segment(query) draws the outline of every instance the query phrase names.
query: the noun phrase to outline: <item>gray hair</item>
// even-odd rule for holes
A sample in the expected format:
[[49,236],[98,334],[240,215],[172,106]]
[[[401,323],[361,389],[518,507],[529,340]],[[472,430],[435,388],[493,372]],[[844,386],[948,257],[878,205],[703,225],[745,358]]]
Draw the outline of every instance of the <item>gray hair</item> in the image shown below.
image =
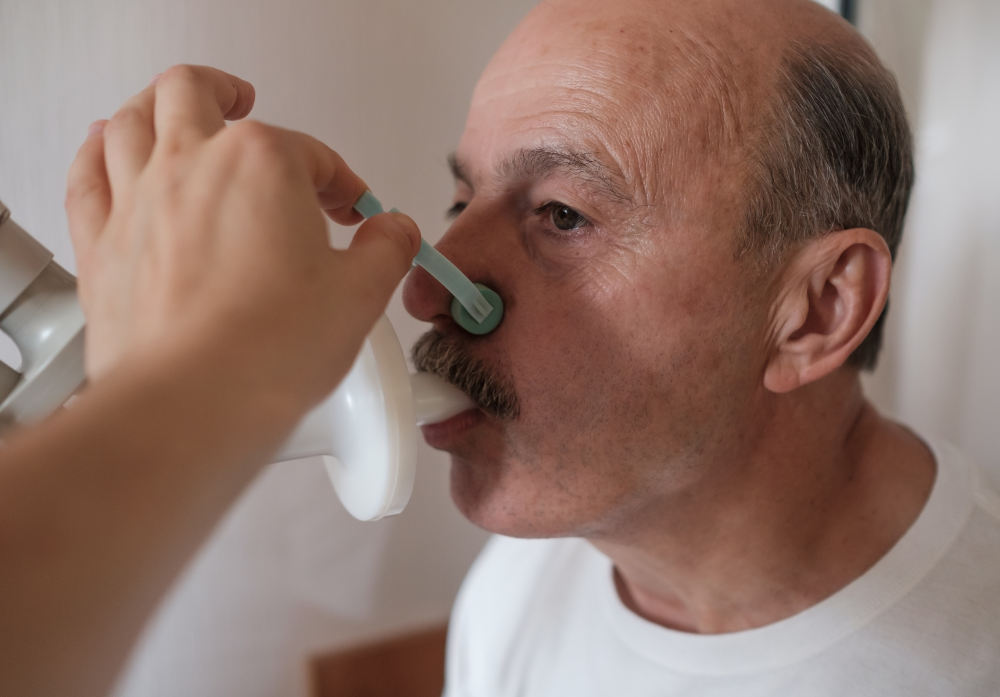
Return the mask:
[[[896,82],[891,74],[868,54],[800,44],[787,53],[778,83],[778,92],[756,141],[750,146],[748,195],[738,241],[738,256],[756,258],[764,268],[771,268],[789,247],[808,238],[839,229],[866,228],[880,233],[895,259],[914,176],[911,132]],[[870,371],[876,364],[884,330],[885,310],[866,338],[851,355],[847,364]]]

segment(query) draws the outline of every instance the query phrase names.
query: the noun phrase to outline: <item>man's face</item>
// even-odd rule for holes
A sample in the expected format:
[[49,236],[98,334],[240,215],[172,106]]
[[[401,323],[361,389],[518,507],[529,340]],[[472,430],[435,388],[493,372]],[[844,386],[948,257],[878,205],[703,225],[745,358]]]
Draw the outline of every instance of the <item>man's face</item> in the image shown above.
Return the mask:
[[452,495],[465,516],[489,530],[518,536],[603,535],[649,506],[661,505],[717,471],[700,463],[723,460],[740,447],[762,368],[763,304],[748,297],[749,273],[734,257],[734,236],[739,214],[739,183],[725,152],[726,118],[715,94],[708,97],[682,47],[655,48],[664,42],[639,19],[624,17],[620,31],[605,18],[587,20],[587,12],[561,17],[559,3],[547,3],[536,10],[505,44],[479,83],[456,155],[455,220],[437,247],[472,279],[494,288],[505,301],[505,317],[496,332],[480,338],[464,333],[450,318],[448,293],[419,268],[407,282],[403,299],[411,314],[429,322],[517,397],[517,416],[505,419],[478,410],[424,430],[429,444],[452,454]]

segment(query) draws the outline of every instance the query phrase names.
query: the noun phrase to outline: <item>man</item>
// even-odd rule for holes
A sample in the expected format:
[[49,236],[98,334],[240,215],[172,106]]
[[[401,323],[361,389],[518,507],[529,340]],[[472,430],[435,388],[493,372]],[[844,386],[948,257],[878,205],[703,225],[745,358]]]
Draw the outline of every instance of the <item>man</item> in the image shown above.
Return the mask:
[[125,104],[109,121],[95,123],[70,172],[66,207],[78,262],[80,298],[88,318],[86,366],[91,384],[71,408],[40,425],[6,437],[0,453],[0,695],[106,695],[133,641],[165,590],[228,507],[266,463],[308,409],[331,392],[350,367],[361,344],[413,260],[420,233],[406,216],[379,215],[360,227],[348,251],[331,250],[321,209],[339,223],[362,222],[352,207],[367,186],[334,152],[307,136],[249,121],[224,129],[224,119],[243,119],[254,104],[252,85],[214,69],[178,65]]
[[435,325],[413,350],[418,367],[443,375],[468,391],[481,407],[424,430],[428,443],[452,454],[452,497],[470,520],[498,534],[472,570],[453,613],[446,692],[453,697],[496,695],[696,695],[993,694],[1000,679],[1000,502],[976,483],[974,468],[947,445],[929,446],[905,428],[880,416],[862,395],[858,371],[875,365],[891,272],[913,176],[910,135],[895,83],[866,43],[841,19],[808,0],[551,0],[538,6],[500,49],[476,89],[456,158],[455,222],[437,247],[464,271],[502,294],[507,313],[498,331],[481,339],[462,334],[450,320],[447,293],[419,269],[410,276],[403,295],[410,313]]

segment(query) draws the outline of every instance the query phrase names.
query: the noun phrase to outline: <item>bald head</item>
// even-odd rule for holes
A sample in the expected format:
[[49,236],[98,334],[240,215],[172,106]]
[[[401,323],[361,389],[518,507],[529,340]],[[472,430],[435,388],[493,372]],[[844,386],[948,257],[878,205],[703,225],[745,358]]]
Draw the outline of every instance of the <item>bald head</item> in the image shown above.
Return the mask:
[[[557,129],[566,112],[586,113],[595,130],[601,130],[635,206],[660,213],[645,220],[685,225],[695,219],[730,228],[734,254],[760,269],[771,270],[796,243],[831,230],[864,227],[880,233],[896,253],[913,176],[910,134],[896,84],[864,39],[841,17],[810,0],[627,0],[548,0],[537,6],[508,39],[483,75],[472,108],[496,109],[513,89],[534,89],[553,104],[552,122]],[[873,367],[881,334],[881,322],[851,362],[863,367]]]
[[719,146],[739,142],[745,125],[753,121],[754,110],[773,97],[785,54],[797,43],[823,43],[842,46],[848,52],[871,55],[868,46],[840,17],[809,0],[780,0],[753,2],[742,0],[630,0],[618,3],[601,0],[549,0],[538,5],[510,36],[483,75],[476,97],[501,97],[504,82],[522,84],[534,74],[541,76],[538,83],[553,87],[545,74],[555,66],[561,74],[560,84],[569,92],[580,91],[578,99],[623,100],[640,109],[633,113],[636,128],[656,119],[684,119],[671,125],[694,130],[690,135]]

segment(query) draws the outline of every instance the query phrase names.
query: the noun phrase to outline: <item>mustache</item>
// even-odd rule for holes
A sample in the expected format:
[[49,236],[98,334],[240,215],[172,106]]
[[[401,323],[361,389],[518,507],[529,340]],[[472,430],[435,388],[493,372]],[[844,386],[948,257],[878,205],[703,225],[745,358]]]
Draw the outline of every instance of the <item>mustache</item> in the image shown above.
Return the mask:
[[485,412],[496,418],[509,421],[517,418],[520,413],[520,403],[509,378],[493,367],[471,355],[462,341],[455,337],[447,336],[435,330],[431,330],[418,339],[412,349],[412,361],[418,371],[435,374],[463,391]]

